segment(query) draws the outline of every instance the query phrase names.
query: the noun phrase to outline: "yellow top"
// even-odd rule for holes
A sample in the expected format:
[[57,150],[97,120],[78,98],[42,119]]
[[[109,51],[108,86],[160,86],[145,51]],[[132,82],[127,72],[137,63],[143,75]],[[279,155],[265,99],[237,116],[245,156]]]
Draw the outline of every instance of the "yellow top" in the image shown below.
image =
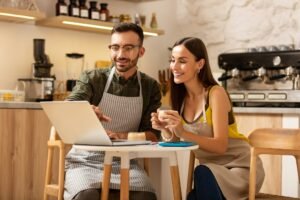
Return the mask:
[[[182,121],[185,126],[194,125],[199,123],[202,124],[206,123],[210,128],[211,126],[211,131],[213,131],[213,130],[212,110],[209,104],[209,97],[213,87],[214,87],[213,85],[210,89],[209,87],[209,93],[208,97],[206,101],[207,102],[205,106],[205,114],[204,112],[202,116],[195,121],[191,123],[187,123],[182,116]],[[233,113],[232,108],[231,110],[228,114],[228,128],[229,138],[238,139],[242,139],[248,142],[248,138],[242,134],[238,132],[236,121]],[[209,135],[213,135],[213,133],[212,133]],[[201,131],[198,132],[201,134]],[[196,126],[200,126],[202,125],[198,125]]]

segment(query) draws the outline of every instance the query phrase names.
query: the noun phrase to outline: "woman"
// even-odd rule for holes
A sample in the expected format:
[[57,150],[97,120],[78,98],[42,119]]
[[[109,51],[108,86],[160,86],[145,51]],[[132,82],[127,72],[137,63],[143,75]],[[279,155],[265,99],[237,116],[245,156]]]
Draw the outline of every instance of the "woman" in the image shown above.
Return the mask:
[[[171,105],[173,110],[168,110],[160,113],[159,118],[157,113],[152,113],[151,119],[153,128],[162,131],[162,139],[169,141],[175,141],[179,139],[196,142],[199,146],[199,149],[195,151],[195,157],[200,160],[200,165],[195,168],[194,175],[194,188],[188,195],[187,200],[197,199],[206,200],[237,200],[248,199],[250,155],[250,147],[248,143],[247,138],[238,132],[232,109],[230,98],[224,89],[214,79],[210,67],[206,47],[200,39],[189,37],[178,41],[173,45],[170,64],[170,68],[172,73],[171,84]],[[264,178],[264,172],[260,160],[258,160],[257,183],[257,191],[259,191]]]

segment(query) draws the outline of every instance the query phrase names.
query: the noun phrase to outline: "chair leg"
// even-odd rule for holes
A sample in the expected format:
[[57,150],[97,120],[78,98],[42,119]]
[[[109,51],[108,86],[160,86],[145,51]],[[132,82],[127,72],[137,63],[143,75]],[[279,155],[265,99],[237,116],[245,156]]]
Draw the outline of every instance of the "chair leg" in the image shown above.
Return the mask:
[[63,200],[64,184],[64,178],[65,178],[64,176],[65,172],[64,174],[65,162],[65,148],[64,144],[61,144],[59,156],[59,166],[58,183],[59,187],[58,196],[58,200]]
[[48,200],[47,187],[51,182],[52,173],[52,169],[53,147],[48,147],[47,165],[46,168],[46,176],[45,181],[44,194],[43,198],[44,200]]
[[256,181],[256,163],[257,157],[255,148],[252,147],[251,150],[250,167],[249,184],[249,200],[255,200]]
[[297,168],[298,176],[298,180],[300,183],[300,155],[297,155],[296,157],[295,155]]

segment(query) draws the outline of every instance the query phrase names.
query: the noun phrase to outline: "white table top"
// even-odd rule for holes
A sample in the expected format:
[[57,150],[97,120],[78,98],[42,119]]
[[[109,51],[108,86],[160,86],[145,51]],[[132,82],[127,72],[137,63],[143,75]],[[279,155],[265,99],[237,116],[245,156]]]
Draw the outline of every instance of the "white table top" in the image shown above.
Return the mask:
[[149,145],[145,145],[125,146],[100,146],[80,145],[73,145],[74,148],[79,149],[90,151],[101,151],[128,152],[128,151],[133,152],[153,151],[159,151],[163,152],[172,151],[180,151],[193,150],[198,149],[198,145],[195,145],[187,147],[164,147],[160,146],[157,144],[153,144]]

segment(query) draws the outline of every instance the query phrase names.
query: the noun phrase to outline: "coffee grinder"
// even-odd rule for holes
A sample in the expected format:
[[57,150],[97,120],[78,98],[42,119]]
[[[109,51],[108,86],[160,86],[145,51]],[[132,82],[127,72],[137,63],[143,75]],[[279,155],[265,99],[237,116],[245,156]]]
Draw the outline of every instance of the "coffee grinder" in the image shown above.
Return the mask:
[[66,85],[67,91],[71,92],[73,88],[76,84],[76,81],[79,77],[83,69],[84,61],[84,54],[76,53],[68,53],[66,54],[67,68],[67,74],[68,80],[67,78]]

